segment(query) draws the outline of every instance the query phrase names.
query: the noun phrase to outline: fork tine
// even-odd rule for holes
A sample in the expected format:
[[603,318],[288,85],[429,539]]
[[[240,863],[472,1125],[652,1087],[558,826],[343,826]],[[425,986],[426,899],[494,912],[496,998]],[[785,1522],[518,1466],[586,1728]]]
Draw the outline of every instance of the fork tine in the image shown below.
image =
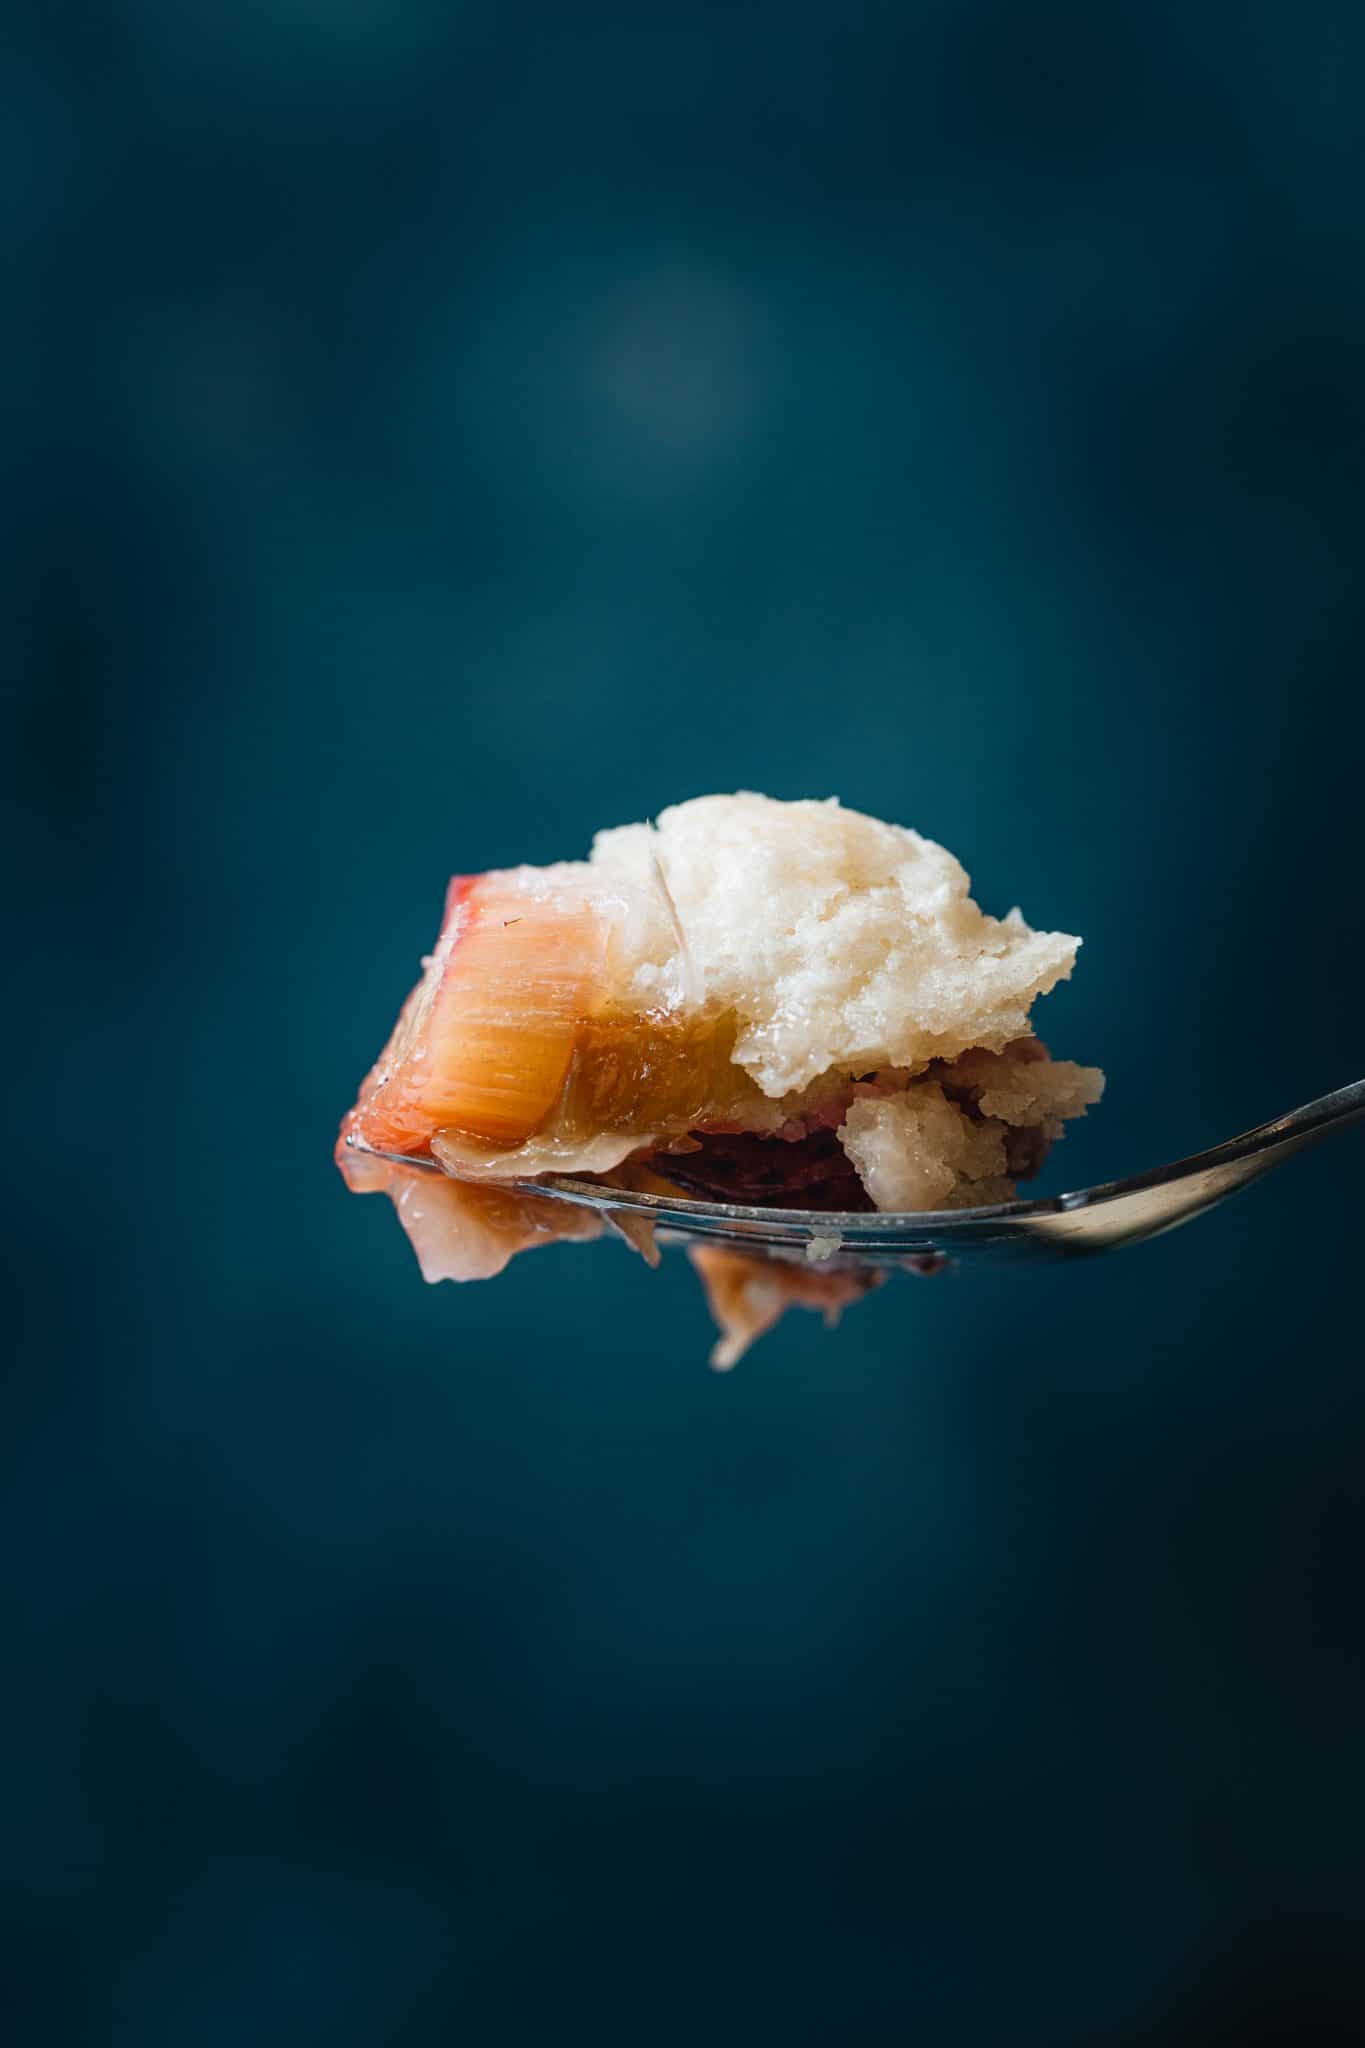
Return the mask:
[[[566,1176],[511,1183],[515,1189],[604,1213],[648,1218],[669,1238],[699,1240],[788,1260],[814,1258],[840,1266],[914,1267],[939,1256],[1056,1259],[1110,1250],[1158,1234],[1194,1217],[1332,1132],[1365,1120],[1365,1081],[1357,1081],[1202,1153],[1117,1181],[1060,1195],[975,1209],[911,1213],[798,1211],[644,1194]],[[440,1174],[440,1166],[429,1158],[379,1152],[371,1155],[412,1171]],[[372,1152],[351,1136],[348,1141],[356,1151]]]

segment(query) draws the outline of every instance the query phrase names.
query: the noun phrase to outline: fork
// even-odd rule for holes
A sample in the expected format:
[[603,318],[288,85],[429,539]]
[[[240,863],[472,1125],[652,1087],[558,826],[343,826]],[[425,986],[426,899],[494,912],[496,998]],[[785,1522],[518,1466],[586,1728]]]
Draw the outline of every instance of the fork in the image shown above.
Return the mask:
[[[941,1212],[819,1212],[712,1202],[628,1191],[563,1175],[510,1183],[516,1190],[595,1211],[611,1221],[623,1216],[653,1222],[667,1238],[705,1242],[762,1255],[845,1268],[901,1268],[932,1272],[948,1259],[1054,1259],[1113,1250],[1174,1228],[1213,1206],[1335,1131],[1365,1120],[1365,1081],[1357,1081],[1201,1153],[1131,1177],[1048,1198]],[[392,1163],[423,1172],[441,1173],[436,1161],[383,1153]]]

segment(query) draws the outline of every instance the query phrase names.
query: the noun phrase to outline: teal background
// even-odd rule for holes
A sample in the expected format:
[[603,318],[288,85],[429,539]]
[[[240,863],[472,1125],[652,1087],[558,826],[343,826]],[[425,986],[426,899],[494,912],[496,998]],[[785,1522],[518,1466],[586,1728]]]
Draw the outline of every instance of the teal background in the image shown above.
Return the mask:
[[1359,1137],[1343,1139],[1190,1230],[1109,1261],[892,1284],[831,1335],[795,1316],[725,1380],[707,1373],[705,1308],[678,1256],[653,1275],[618,1246],[538,1253],[495,1284],[427,1290],[386,1207],[347,1199],[329,1161],[334,1128],[431,938],[451,871],[581,853],[593,830],[712,788],[826,795],[915,824],[961,853],[984,904],[1087,935],[1077,977],[1043,1012],[1052,1044],[1109,1070],[1110,1097],[1053,1159],[1053,1189],[1174,1157],[1359,1075],[1365,15],[1345,4],[574,5],[396,0],[127,0],[99,11],[19,0],[3,52],[10,723],[18,950],[6,1240],[14,1260],[2,1447],[5,2041],[145,2048],[425,2048],[428,2043],[1074,2044],[1365,2039]]

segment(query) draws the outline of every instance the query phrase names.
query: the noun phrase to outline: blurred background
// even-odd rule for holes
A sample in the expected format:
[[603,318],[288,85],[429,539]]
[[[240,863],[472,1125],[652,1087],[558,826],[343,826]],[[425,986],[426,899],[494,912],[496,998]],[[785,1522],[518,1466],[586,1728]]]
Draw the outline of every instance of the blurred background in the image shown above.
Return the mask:
[[434,933],[450,872],[583,853],[592,832],[710,789],[839,796],[950,843],[987,906],[1087,936],[1077,975],[1039,1018],[1056,1051],[1105,1065],[1110,1096],[1052,1159],[1045,1187],[1079,1185],[1187,1152],[1360,1075],[1361,502],[1365,455],[1364,14],[1343,0],[1198,6],[1059,0],[549,7],[524,0],[127,0],[96,10],[17,0],[3,54],[9,726],[21,1027],[7,1239],[16,1260],[2,1447],[8,1815],[0,1842],[6,2041],[150,2048],[537,2042],[867,2044],[1319,2041],[1364,2039],[1365,1393],[1359,1344],[1360,1140],[1347,1136],[1185,1233],[1076,1269],[895,1281],[830,1334],[795,1316],[722,1380],[699,1291],[676,1253],[653,1275],[621,1246],[547,1250],[486,1286],[425,1288],[387,1205],[347,1198],[329,1160],[335,1126]]

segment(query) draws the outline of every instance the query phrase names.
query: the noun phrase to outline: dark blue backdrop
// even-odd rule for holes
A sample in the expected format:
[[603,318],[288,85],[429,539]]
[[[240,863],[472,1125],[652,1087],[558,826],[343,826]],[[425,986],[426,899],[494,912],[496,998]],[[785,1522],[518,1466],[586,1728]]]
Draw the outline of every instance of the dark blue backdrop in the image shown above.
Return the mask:
[[1093,1266],[891,1285],[832,1336],[794,1320],[724,1381],[705,1371],[705,1310],[680,1259],[653,1276],[620,1248],[543,1252],[486,1287],[426,1289],[386,1208],[346,1199],[328,1158],[335,1124],[432,934],[450,871],[582,852],[592,830],[711,788],[826,795],[919,825],[963,854],[984,902],[1088,935],[1077,980],[1047,1006],[1053,1044],[1108,1068],[1111,1098],[1056,1159],[1048,1184],[1082,1183],[1194,1148],[1359,1074],[1360,534],[1365,441],[1364,15],[1350,4],[919,0],[913,5],[459,5],[438,0],[131,0],[100,10],[19,0],[3,60],[11,623],[22,975],[6,1243],[18,1254],[3,1438],[6,2041],[142,2048],[424,2048],[431,2042],[1037,2045],[1361,2038],[1364,1415],[1357,1305],[1361,1148],[1349,1137],[1186,1233]]

